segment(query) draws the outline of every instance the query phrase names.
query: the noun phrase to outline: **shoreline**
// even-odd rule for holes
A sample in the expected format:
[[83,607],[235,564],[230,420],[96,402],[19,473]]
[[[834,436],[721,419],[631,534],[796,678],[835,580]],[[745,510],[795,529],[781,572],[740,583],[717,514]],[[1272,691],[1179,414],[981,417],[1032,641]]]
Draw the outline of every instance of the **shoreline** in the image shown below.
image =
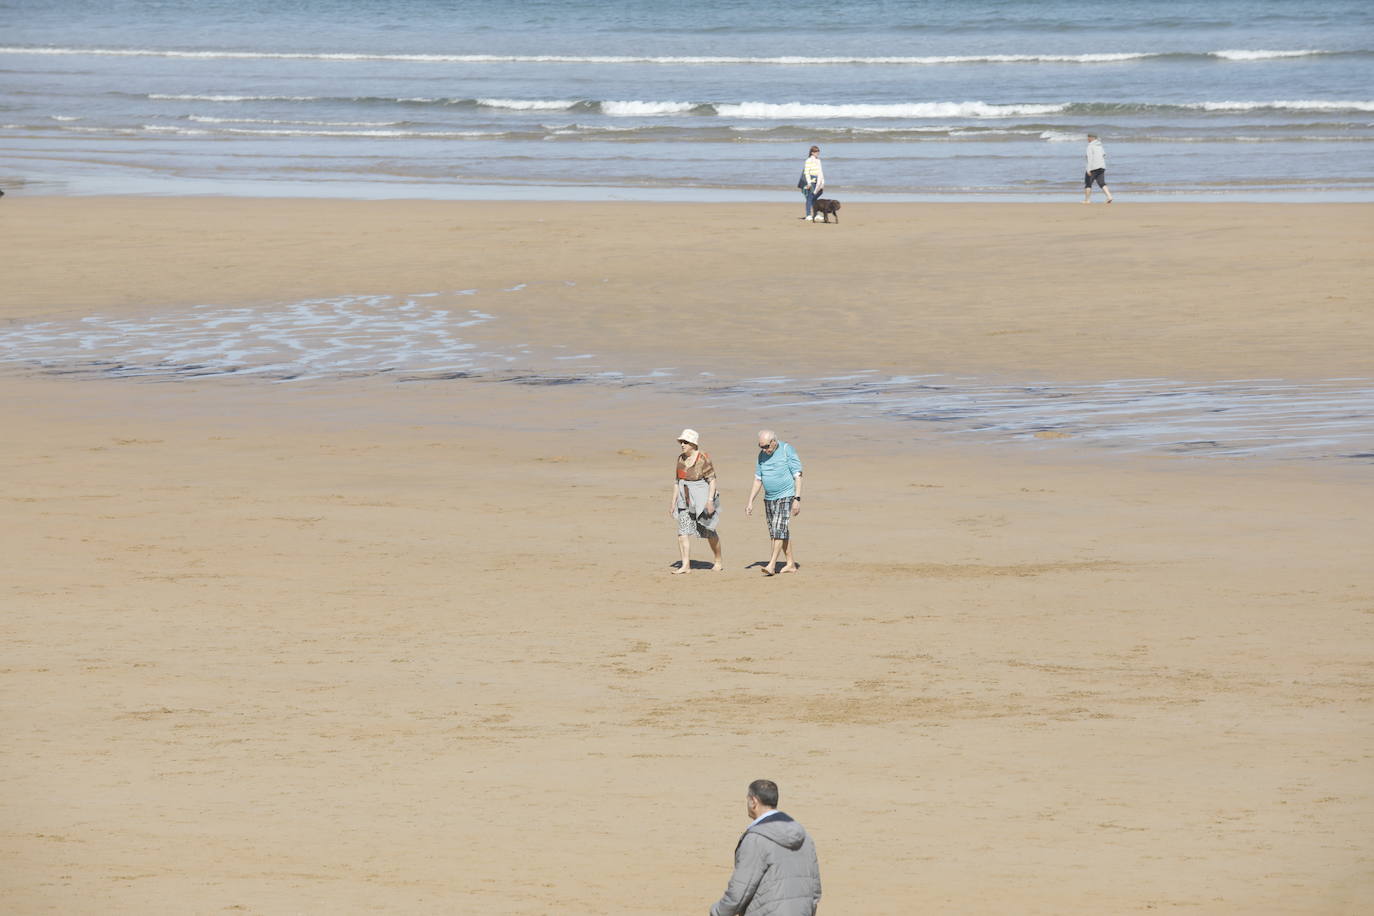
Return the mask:
[[[4,180],[0,175],[0,186],[8,195],[21,196],[29,185],[39,189],[30,199],[134,197],[371,201],[412,201],[562,203],[622,202],[644,204],[799,203],[798,192],[748,187],[680,187],[603,184],[556,185],[521,182],[428,183],[421,181],[324,180],[152,178],[137,176],[71,182],[67,179],[41,177]],[[1374,188],[1277,188],[1251,187],[1240,190],[1170,190],[1164,187],[1135,188],[1129,183],[1114,184],[1118,201],[1127,205],[1172,203],[1345,205],[1374,203]],[[1064,189],[1015,192],[964,188],[935,188],[919,191],[848,191],[836,185],[841,201],[870,204],[957,203],[1047,205],[1079,201],[1082,189],[1074,182],[1065,182]],[[1093,204],[1101,204],[1100,191]]]
[[[700,220],[683,204],[527,204],[103,198],[88,203],[50,197],[18,204],[35,238],[60,238],[75,217],[91,228],[79,254],[38,244],[16,256],[16,289],[33,260],[35,296],[0,316],[3,371],[174,381],[259,377],[265,385],[321,377],[391,377],[407,383],[467,377],[530,384],[636,388],[754,411],[801,410],[817,422],[861,418],[1008,445],[1048,439],[1098,452],[1365,461],[1370,450],[1361,432],[1374,422],[1374,386],[1359,328],[1357,287],[1374,276],[1352,253],[1365,240],[1374,245],[1374,207],[1145,205],[1132,209],[1054,205],[1008,210],[977,204],[855,206],[838,226],[800,225],[778,206],[723,205]],[[83,267],[132,276],[127,292],[95,299],[79,311],[40,294],[37,274]],[[734,317],[742,305],[766,325],[785,321],[788,341],[779,351]],[[177,251],[176,264],[130,266],[122,252],[131,245]],[[801,273],[791,264],[790,245],[821,260]],[[138,300],[154,284],[166,284],[165,305]],[[1310,279],[1317,258],[1341,267]],[[693,318],[682,324],[674,311],[688,302]],[[1117,258],[1133,273],[1120,289]],[[1294,324],[1294,297],[1302,302],[1302,323]],[[127,237],[111,242],[112,222]],[[1082,260],[1085,231],[1093,254]],[[335,273],[358,277],[345,287]]]
[[[622,369],[693,366],[734,376],[834,375],[868,369],[891,375],[971,375],[1015,381],[1168,378],[1197,383],[1249,378],[1316,379],[1367,377],[1373,337],[1360,305],[1374,275],[1364,253],[1374,246],[1374,205],[1163,204],[1103,205],[874,204],[846,208],[840,225],[803,224],[790,206],[725,204],[705,209],[685,204],[297,200],[170,198],[6,198],[0,216],[11,227],[9,296],[0,311],[6,323],[148,315],[195,306],[277,306],[322,297],[477,293],[452,302],[497,316],[485,341],[565,346],[570,353],[612,354]],[[765,344],[778,317],[786,321],[783,347]],[[678,304],[692,308],[690,322],[675,330]]]

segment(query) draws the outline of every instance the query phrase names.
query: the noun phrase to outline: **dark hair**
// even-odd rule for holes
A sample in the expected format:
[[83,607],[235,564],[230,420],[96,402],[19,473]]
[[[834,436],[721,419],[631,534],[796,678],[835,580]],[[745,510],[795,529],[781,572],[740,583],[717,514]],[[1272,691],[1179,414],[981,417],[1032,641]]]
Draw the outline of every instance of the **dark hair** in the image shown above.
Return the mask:
[[776,808],[779,800],[779,792],[777,784],[771,780],[759,779],[750,783],[748,790],[748,795],[756,799],[763,805],[770,808]]

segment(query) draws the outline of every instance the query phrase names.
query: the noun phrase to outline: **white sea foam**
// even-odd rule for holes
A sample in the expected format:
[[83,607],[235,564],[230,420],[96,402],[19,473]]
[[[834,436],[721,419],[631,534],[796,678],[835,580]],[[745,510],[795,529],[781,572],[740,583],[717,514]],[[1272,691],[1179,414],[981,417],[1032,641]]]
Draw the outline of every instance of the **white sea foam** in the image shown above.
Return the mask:
[[479,98],[475,100],[480,106],[493,108],[515,110],[544,111],[565,110],[573,107],[579,103],[575,100],[527,100],[492,98]]
[[1288,110],[1295,111],[1351,111],[1374,112],[1374,101],[1366,100],[1328,100],[1311,99],[1307,100],[1245,101],[1210,101],[1195,103],[1186,103],[1180,107],[1210,111]]
[[1212,56],[1225,60],[1236,61],[1253,61],[1292,58],[1326,55],[1334,52],[1313,49],[1301,50],[1250,50],[1238,49],[1236,50],[1222,50],[1211,52]]
[[481,369],[503,355],[478,352],[473,342],[461,336],[461,330],[492,321],[491,315],[480,311],[443,308],[447,297],[421,296],[344,296],[259,308],[206,306],[147,318],[92,316],[76,322],[45,322],[0,328],[0,362],[58,372],[126,377],[186,377],[202,375],[261,374],[282,379],[408,370]]
[[[69,132],[132,135],[139,134],[138,130],[131,128],[97,127],[77,126],[64,125],[58,129]],[[21,125],[5,125],[6,127],[17,128],[21,127]]]
[[818,56],[796,55],[755,57],[743,56],[541,55],[447,54],[394,54],[347,52],[262,52],[254,51],[84,48],[56,47],[37,48],[0,46],[0,54],[23,55],[151,57],[187,59],[272,59],[338,61],[387,61],[429,63],[566,63],[589,64],[740,65],[779,65],[856,64],[913,66],[982,63],[1057,63],[1102,64],[1163,57],[1211,56],[1221,60],[1248,61],[1338,53],[1314,49],[1287,51],[1253,50],[1225,50],[1193,54],[1188,52],[1103,52],[1076,54],[1007,54],[919,56]]
[[874,104],[836,104],[747,102],[736,104],[718,104],[714,106],[720,115],[728,117],[761,119],[902,118],[997,118],[1028,115],[1042,115],[1059,113],[1067,108],[1067,104],[1017,104],[997,105],[979,101],[933,102]]
[[640,127],[630,126],[623,127],[602,125],[596,126],[575,123],[566,125],[559,125],[541,124],[540,128],[559,135],[594,134],[611,133],[609,134],[634,133],[644,129]]
[[146,132],[172,134],[182,136],[209,136],[215,132],[209,129],[188,128],[165,125],[145,125],[141,127]]
[[601,112],[613,116],[648,116],[684,113],[692,110],[698,106],[692,102],[626,100],[628,101],[604,101],[600,103]]

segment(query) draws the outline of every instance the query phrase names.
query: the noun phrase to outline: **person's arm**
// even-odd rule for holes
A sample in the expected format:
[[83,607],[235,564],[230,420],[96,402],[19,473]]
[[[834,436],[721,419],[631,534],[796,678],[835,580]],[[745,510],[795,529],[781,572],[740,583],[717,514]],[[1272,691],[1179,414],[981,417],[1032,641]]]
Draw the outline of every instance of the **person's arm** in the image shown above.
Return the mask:
[[789,452],[787,457],[789,470],[792,474],[794,483],[794,492],[791,515],[799,515],[801,507],[800,502],[802,494],[803,471],[800,459],[795,450],[789,447]]
[[813,843],[811,851],[811,863],[815,879],[812,897],[813,901],[813,914],[818,911],[819,905],[822,895],[822,884],[817,856]]
[[764,857],[759,845],[768,841],[756,836],[746,833],[736,850],[735,867],[723,897],[710,909],[710,916],[736,916],[744,912],[753,899],[764,872]]
[[825,182],[823,167],[818,160],[817,168],[816,183],[818,192],[824,188]]
[[754,500],[758,495],[758,490],[764,489],[764,480],[756,474],[754,474],[754,483],[753,488],[749,490],[749,504],[745,508],[745,515],[754,515]]
[[679,483],[675,481],[670,492],[669,511],[670,517],[675,516],[677,509],[677,504],[679,492]]

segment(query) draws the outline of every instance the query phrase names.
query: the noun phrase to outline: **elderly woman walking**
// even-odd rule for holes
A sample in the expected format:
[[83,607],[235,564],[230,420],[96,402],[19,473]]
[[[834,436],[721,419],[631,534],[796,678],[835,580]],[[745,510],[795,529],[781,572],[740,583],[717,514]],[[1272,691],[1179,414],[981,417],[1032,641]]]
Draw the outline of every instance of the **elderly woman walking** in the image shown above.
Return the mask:
[[675,480],[669,506],[669,514],[677,520],[681,562],[673,574],[685,574],[691,572],[690,549],[692,536],[705,538],[709,541],[714,557],[713,571],[723,570],[720,540],[716,530],[719,518],[719,500],[715,470],[708,455],[700,450],[698,432],[685,428],[677,439],[681,450],[677,460]]

